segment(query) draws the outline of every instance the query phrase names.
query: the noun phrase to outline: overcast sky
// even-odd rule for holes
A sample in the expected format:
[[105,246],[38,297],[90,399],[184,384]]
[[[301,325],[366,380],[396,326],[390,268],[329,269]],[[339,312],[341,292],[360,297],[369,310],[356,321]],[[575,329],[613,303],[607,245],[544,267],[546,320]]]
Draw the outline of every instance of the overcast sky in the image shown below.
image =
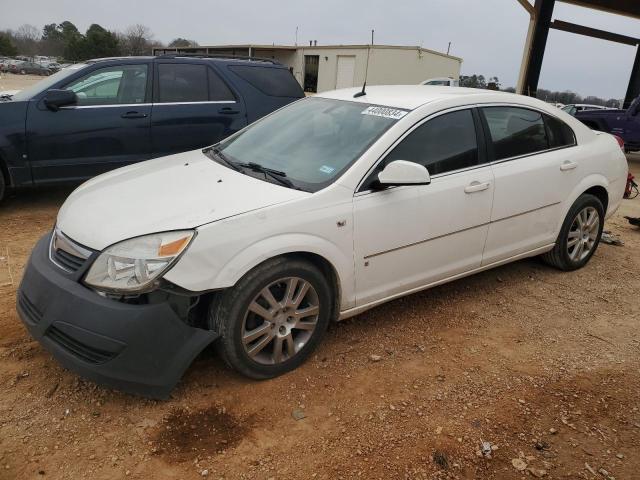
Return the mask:
[[[446,51],[448,42],[452,41],[451,54],[463,57],[462,73],[499,77],[503,86],[515,86],[518,74],[529,16],[516,0],[342,0],[298,1],[258,0],[223,1],[205,0],[109,0],[19,0],[1,9],[0,29],[15,28],[26,22],[40,28],[47,23],[69,20],[84,32],[91,23],[98,23],[107,29],[122,30],[131,24],[142,23],[151,28],[157,39],[167,42],[178,36],[194,39],[202,45],[233,43],[293,44],[297,25],[299,44],[315,38],[319,44],[368,43],[371,29],[375,29],[375,42],[383,44],[418,45],[438,51]],[[624,98],[635,53],[633,47],[551,30],[541,76],[540,87],[556,90],[570,89],[583,95],[595,95],[607,98]],[[554,18],[633,36],[640,36],[640,21],[559,3],[555,7]]]

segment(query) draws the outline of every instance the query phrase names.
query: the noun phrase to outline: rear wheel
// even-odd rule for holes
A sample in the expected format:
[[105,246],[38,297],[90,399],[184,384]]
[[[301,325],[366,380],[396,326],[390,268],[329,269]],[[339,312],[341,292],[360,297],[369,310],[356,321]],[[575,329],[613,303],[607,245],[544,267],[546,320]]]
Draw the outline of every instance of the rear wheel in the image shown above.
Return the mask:
[[547,263],[561,270],[568,271],[583,267],[594,254],[599,244],[604,224],[604,209],[601,201],[595,196],[588,194],[583,194],[574,203],[566,216],[554,248],[550,251],[542,255],[542,259]]
[[320,342],[327,328],[332,312],[332,292],[327,280],[318,268],[303,260],[280,258],[265,262],[250,272],[211,305],[209,317],[211,327],[218,329],[221,335],[217,343],[218,351],[227,364],[246,376],[257,379],[271,378],[297,368],[310,354]]

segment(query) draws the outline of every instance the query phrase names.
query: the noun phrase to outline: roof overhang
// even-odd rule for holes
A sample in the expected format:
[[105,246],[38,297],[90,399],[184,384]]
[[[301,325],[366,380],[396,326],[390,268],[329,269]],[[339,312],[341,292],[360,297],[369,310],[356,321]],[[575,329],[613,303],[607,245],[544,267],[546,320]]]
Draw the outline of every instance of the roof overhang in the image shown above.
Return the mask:
[[587,8],[594,9],[610,13],[631,17],[636,19],[640,19],[640,1],[636,0],[557,0],[561,2]]

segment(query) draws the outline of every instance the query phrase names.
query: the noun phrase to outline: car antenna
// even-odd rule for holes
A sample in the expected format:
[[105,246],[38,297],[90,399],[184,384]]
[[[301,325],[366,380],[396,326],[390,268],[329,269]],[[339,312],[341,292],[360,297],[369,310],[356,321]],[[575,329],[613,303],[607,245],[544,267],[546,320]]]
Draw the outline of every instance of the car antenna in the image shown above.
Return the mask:
[[363,85],[362,90],[353,95],[353,98],[357,98],[366,95],[366,90],[365,92],[366,87],[368,71],[369,62],[371,47],[373,45],[374,39],[374,29],[372,29],[371,32],[371,44],[368,49],[367,54],[367,59],[365,73],[365,77]]

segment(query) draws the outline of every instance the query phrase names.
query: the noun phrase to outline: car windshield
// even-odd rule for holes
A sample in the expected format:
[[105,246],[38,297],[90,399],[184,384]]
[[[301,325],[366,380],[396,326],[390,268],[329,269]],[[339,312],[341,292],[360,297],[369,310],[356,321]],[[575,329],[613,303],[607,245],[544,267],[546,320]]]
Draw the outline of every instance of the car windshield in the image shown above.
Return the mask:
[[408,112],[403,110],[354,102],[319,98],[307,98],[282,109],[249,127],[239,134],[220,143],[216,148],[228,160],[236,164],[256,163],[262,167],[284,173],[286,177],[295,187],[312,192],[320,190],[333,182],[371,145],[400,118]]
[[53,75],[49,76],[29,87],[13,95],[12,100],[17,101],[24,101],[29,100],[34,96],[45,90],[47,90],[60,81],[75,73],[80,69],[86,66],[86,64],[76,64],[61,70]]

